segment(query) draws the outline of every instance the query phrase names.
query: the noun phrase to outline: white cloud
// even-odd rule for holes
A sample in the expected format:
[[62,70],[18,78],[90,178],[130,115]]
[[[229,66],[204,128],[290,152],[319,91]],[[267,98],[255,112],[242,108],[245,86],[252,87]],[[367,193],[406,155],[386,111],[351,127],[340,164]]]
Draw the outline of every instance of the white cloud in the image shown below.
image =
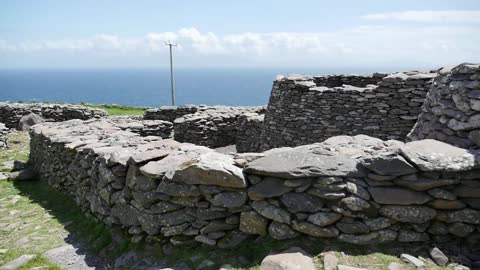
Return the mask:
[[123,37],[106,34],[100,34],[85,38],[53,40],[39,40],[20,42],[11,42],[0,39],[0,55],[8,56],[14,64],[16,59],[28,60],[29,56],[44,56],[54,54],[58,59],[65,55],[69,56],[68,61],[75,63],[76,59],[82,62],[90,61],[93,65],[107,63],[133,64],[139,66],[160,63],[158,54],[166,56],[168,52],[165,42],[171,40],[179,45],[175,50],[177,63],[193,66],[224,64],[236,66],[249,65],[265,66],[270,65],[324,66],[329,65],[339,65],[348,66],[388,64],[421,63],[436,66],[447,64],[453,64],[464,61],[480,62],[480,27],[458,26],[428,27],[363,26],[329,32],[304,33],[298,32],[281,32],[259,33],[248,32],[220,35],[210,32],[202,32],[195,28],[183,28],[175,32],[150,33],[137,37]]
[[395,12],[389,13],[369,14],[361,17],[368,20],[391,20],[400,21],[423,22],[453,23],[480,23],[480,10],[474,10],[470,11],[466,10],[447,10],[443,11],[423,10],[411,10],[413,11]]

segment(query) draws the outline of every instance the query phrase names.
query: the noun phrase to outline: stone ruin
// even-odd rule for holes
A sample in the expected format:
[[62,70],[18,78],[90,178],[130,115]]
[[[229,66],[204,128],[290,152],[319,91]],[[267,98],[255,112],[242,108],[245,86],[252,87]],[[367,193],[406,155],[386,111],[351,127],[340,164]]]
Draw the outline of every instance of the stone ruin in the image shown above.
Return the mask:
[[[480,165],[475,133],[476,101],[480,71],[480,65],[463,64],[451,69],[441,69],[438,73],[411,73],[377,74],[369,76],[333,76],[334,81],[328,83],[328,77],[288,76],[275,81],[267,111],[262,108],[234,109],[178,107],[179,115],[171,125],[162,122],[165,129],[174,130],[173,135],[160,136],[144,133],[127,119],[97,119],[37,124],[31,130],[31,149],[30,162],[36,172],[53,187],[71,195],[82,208],[106,224],[123,227],[132,237],[162,237],[177,245],[198,242],[223,248],[231,248],[256,235],[268,235],[279,240],[295,238],[304,235],[321,238],[334,238],[351,244],[375,244],[389,242],[445,242],[457,240],[476,244],[480,238]],[[238,150],[256,153],[223,154],[199,144],[215,147],[228,143],[236,143]],[[166,115],[161,108],[146,112],[145,118],[155,119],[155,115]],[[215,131],[228,130],[229,135],[216,135]],[[173,108],[168,107],[168,115],[176,115]],[[134,120],[141,121],[167,121],[159,116],[157,120]],[[411,129],[406,143],[394,139],[404,140]]]
[[0,123],[0,149],[8,148],[6,147],[8,146],[7,142],[8,128],[2,123]]
[[41,117],[47,121],[59,122],[74,119],[79,119],[86,120],[92,118],[104,117],[107,116],[107,112],[100,109],[90,108],[82,105],[62,104],[26,103],[8,103],[0,102],[0,123],[4,123],[7,128],[17,128],[18,121],[24,116],[33,113]]

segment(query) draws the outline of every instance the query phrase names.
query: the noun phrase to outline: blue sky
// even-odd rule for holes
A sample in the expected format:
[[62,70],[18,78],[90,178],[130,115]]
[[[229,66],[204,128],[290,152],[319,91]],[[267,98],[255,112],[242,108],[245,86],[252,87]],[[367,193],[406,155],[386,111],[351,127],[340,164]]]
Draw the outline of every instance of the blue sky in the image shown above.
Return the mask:
[[463,62],[480,62],[480,0],[398,0],[274,1],[269,0],[217,1],[159,1],[148,0],[126,1],[99,0],[65,1],[3,0],[0,4],[0,68],[125,68],[162,67],[168,65],[167,48],[162,44],[169,39],[180,44],[175,50],[175,60],[179,67],[359,67],[392,67],[431,68]]

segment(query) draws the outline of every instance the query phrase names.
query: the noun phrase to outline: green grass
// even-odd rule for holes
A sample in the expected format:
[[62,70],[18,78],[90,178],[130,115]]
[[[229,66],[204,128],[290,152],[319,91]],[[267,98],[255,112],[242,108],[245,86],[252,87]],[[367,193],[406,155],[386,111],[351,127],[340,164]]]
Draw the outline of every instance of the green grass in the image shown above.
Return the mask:
[[[143,114],[147,108],[143,107],[139,107],[127,106],[112,104],[94,104],[82,102],[76,105],[82,105],[87,107],[101,109],[105,110],[110,115],[135,115],[133,116],[139,115],[143,115]],[[55,102],[43,102],[45,101],[37,102],[28,102],[18,101],[17,103],[34,103],[57,104],[71,104],[73,103]]]

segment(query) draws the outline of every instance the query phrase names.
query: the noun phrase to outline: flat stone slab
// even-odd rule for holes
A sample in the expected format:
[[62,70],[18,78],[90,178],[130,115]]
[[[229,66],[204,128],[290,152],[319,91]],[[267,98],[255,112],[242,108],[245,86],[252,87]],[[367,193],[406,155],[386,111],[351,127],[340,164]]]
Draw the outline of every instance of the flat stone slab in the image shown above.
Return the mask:
[[0,270],[13,270],[18,269],[37,257],[37,255],[33,254],[29,254],[27,255],[23,255],[1,266],[0,265]]
[[438,141],[430,139],[410,142],[399,149],[404,157],[422,171],[461,171],[474,169],[479,167],[480,163],[478,160],[480,157],[480,152],[478,151],[464,149],[457,147]]
[[293,247],[278,254],[271,254],[264,258],[259,269],[264,270],[300,270],[298,269],[307,270],[317,270],[312,258],[306,252],[300,248]]
[[289,179],[320,176],[334,176],[353,177],[362,175],[358,168],[359,166],[357,160],[337,155],[325,155],[304,151],[307,149],[297,148],[292,149],[279,152],[274,152],[264,157],[248,163],[244,170],[245,173]]

